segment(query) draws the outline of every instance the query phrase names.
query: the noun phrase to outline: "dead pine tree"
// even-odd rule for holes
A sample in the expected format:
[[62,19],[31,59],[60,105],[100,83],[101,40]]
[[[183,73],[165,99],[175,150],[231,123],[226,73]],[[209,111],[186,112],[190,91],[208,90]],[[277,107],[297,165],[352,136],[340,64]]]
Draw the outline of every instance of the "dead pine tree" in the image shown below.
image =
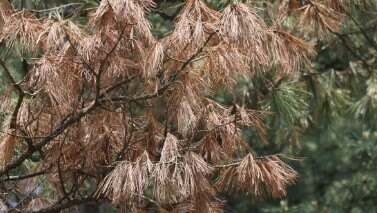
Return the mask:
[[[35,9],[18,8],[5,0],[0,0],[0,35],[2,50],[0,64],[7,83],[1,89],[1,114],[0,171],[1,185],[0,208],[10,212],[55,212],[93,201],[110,201],[121,211],[138,212],[153,209],[163,212],[221,212],[225,202],[218,192],[238,192],[251,195],[256,200],[268,197],[279,198],[286,195],[286,188],[297,180],[298,174],[276,155],[257,156],[240,131],[251,127],[262,143],[267,144],[268,138],[262,118],[269,110],[251,110],[235,103],[229,106],[221,105],[211,98],[215,89],[220,87],[231,91],[238,78],[249,78],[272,69],[282,78],[292,78],[301,69],[310,69],[310,56],[316,55],[313,46],[306,38],[323,38],[340,27],[343,9],[337,0],[272,1],[262,10],[255,1],[231,1],[214,10],[205,0],[168,1],[178,12],[171,16],[164,13],[161,1],[145,0],[110,0],[94,1],[90,5],[78,4],[72,15],[62,16],[53,8]],[[171,30],[162,36],[153,33],[150,21],[146,17],[150,14],[173,20]],[[21,75],[7,62],[8,56],[20,53],[27,62],[27,72]],[[288,18],[297,26],[294,34],[285,28]]]

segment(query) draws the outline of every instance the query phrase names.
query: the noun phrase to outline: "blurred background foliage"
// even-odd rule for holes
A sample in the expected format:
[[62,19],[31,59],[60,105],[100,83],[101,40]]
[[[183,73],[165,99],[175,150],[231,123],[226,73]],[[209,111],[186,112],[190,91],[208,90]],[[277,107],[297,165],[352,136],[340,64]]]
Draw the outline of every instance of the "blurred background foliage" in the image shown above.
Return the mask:
[[[286,199],[275,201],[253,202],[252,198],[232,196],[228,204],[227,211],[232,212],[377,212],[377,125],[376,115],[377,111],[376,51],[377,27],[376,17],[377,9],[377,1],[350,1],[341,30],[331,35],[325,40],[315,40],[318,53],[311,70],[303,70],[301,74],[290,80],[282,79],[274,79],[273,71],[263,76],[254,76],[252,80],[239,82],[236,96],[237,101],[252,108],[267,108],[272,114],[266,119],[269,129],[270,144],[266,147],[256,147],[256,152],[264,153],[278,152],[285,153],[290,156],[303,157],[298,161],[290,161],[300,175],[300,179],[297,184],[289,189]],[[272,84],[272,90],[265,82],[267,78]]]
[[[347,7],[342,29],[324,39],[306,38],[316,43],[317,57],[312,57],[313,65],[311,69],[302,69],[300,73],[289,79],[276,79],[275,70],[264,72],[258,72],[250,79],[240,79],[232,93],[219,88],[212,98],[223,104],[229,105],[236,103],[251,109],[268,109],[269,113],[265,118],[269,140],[268,146],[260,145],[254,135],[247,131],[244,132],[257,154],[266,155],[274,153],[282,153],[299,159],[287,161],[301,174],[297,184],[289,189],[287,197],[282,200],[254,201],[252,197],[240,197],[236,195],[228,195],[227,212],[377,212],[377,59],[377,0],[349,0]],[[15,0],[11,3],[19,8],[25,7],[34,10],[41,10],[38,15],[52,15],[73,20],[78,23],[85,23],[88,13],[97,5],[96,0],[75,1],[67,0],[30,0],[26,1]],[[179,10],[182,1],[164,1],[157,1],[157,9],[147,16],[153,25],[153,33],[160,38],[172,28],[173,19]],[[27,58],[27,53],[19,50],[8,56],[8,64],[21,75],[25,74],[28,65],[23,58]],[[103,205],[91,204],[78,208],[84,212],[110,212],[110,208]],[[259,7],[271,7],[280,1],[249,1]],[[211,0],[207,3],[216,8],[221,8],[232,1]],[[295,34],[295,27],[287,21],[286,27]],[[1,85],[8,81],[1,71]],[[43,10],[54,7],[59,7],[54,10]],[[64,7],[57,6],[69,4]]]

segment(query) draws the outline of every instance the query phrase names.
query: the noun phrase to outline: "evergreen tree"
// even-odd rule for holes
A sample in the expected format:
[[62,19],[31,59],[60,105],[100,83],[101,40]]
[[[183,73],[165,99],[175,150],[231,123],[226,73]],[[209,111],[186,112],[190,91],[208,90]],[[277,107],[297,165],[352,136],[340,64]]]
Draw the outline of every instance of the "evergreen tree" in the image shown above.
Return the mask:
[[[251,211],[247,206],[259,211],[352,211],[373,209],[376,198],[375,104],[376,30],[376,3],[372,1],[333,0],[221,1],[188,0],[184,1],[121,0],[83,1],[12,1],[0,0],[1,56],[4,83],[1,95],[2,126],[0,148],[1,186],[0,208],[6,211],[54,212],[95,201],[111,201],[118,211],[130,211],[221,212],[228,199],[227,211]],[[286,188],[297,181],[298,173],[288,165],[293,165],[302,177],[297,185],[289,190],[287,199],[280,202],[280,208],[272,202],[255,202],[269,197],[279,199],[287,195]],[[228,196],[233,193],[252,196],[245,199]],[[289,160],[287,165],[281,158]],[[308,157],[303,159],[294,156]]]

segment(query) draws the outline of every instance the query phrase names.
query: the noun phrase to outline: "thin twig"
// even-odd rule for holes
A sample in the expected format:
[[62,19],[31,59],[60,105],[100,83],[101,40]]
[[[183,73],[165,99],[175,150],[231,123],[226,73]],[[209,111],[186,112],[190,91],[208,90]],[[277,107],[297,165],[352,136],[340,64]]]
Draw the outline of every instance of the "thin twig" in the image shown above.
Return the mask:
[[41,10],[30,10],[31,12],[40,13],[54,11],[62,9],[68,7],[73,6],[86,4],[84,3],[71,3],[67,4],[59,6],[52,8],[45,9]]

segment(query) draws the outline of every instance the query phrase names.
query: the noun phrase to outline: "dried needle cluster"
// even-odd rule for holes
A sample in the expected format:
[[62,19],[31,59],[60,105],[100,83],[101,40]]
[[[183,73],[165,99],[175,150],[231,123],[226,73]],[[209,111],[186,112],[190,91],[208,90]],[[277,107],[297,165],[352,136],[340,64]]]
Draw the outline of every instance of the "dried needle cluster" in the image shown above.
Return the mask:
[[[217,197],[217,190],[240,191],[259,199],[267,195],[277,198],[286,195],[286,187],[297,179],[297,173],[275,156],[253,157],[251,148],[240,133],[243,128],[253,128],[261,141],[267,143],[265,128],[261,119],[266,112],[248,110],[235,104],[226,108],[209,98],[214,88],[225,85],[229,90],[238,77],[252,77],[253,73],[276,68],[278,74],[287,77],[291,76],[301,68],[311,66],[307,54],[316,54],[310,44],[288,32],[280,25],[285,16],[293,13],[298,14],[299,23],[320,34],[339,28],[341,7],[331,1],[308,1],[282,0],[278,6],[279,15],[273,25],[267,25],[252,6],[241,3],[234,3],[219,11],[215,11],[202,0],[186,0],[174,23],[172,31],[158,40],[151,32],[151,25],[146,18],[146,13],[153,13],[155,4],[152,0],[101,0],[96,10],[92,12],[86,25],[82,26],[63,18],[39,17],[25,9],[15,11],[6,0],[0,0],[1,41],[11,50],[16,44],[35,55],[28,62],[33,66],[21,81],[17,82],[3,60],[1,64],[11,82],[2,93],[2,112],[6,119],[2,130],[0,175],[9,174],[27,160],[37,155],[35,171],[29,171],[34,178],[38,176],[46,183],[42,190],[53,190],[55,199],[35,198],[23,208],[30,210],[59,207],[82,202],[108,198],[122,209],[137,211],[154,206],[162,211],[191,212],[219,212],[224,202]],[[94,194],[82,199],[79,190],[90,180],[98,184]],[[12,93],[18,96],[17,101],[11,103]],[[13,154],[16,140],[18,149],[18,154]]]

